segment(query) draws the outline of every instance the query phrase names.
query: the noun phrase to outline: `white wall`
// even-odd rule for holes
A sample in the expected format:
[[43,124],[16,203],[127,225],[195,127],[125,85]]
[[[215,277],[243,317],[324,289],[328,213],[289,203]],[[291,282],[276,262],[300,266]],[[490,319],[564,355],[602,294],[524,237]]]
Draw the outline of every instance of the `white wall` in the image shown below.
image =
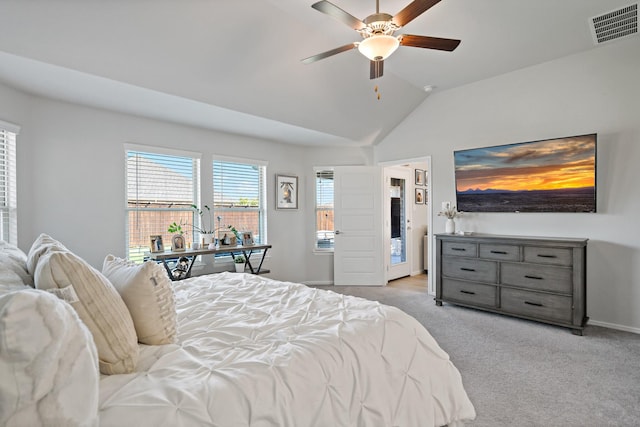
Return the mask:
[[[268,238],[273,247],[265,264],[272,272],[269,276],[284,280],[298,281],[309,280],[332,280],[332,270],[327,265],[315,266],[313,253],[313,189],[314,177],[311,165],[316,163],[329,164],[337,163],[362,164],[371,161],[372,150],[358,148],[317,150],[291,145],[193,128],[30,96],[0,84],[0,119],[23,126],[18,141],[18,196],[19,246],[26,251],[41,232],[46,232],[61,241],[99,270],[107,253],[125,256],[125,195],[124,142],[178,149],[202,153],[203,188],[212,175],[207,166],[214,154],[267,161]],[[300,188],[306,192],[300,196],[300,209],[292,211],[276,211],[274,201],[276,172],[300,176]]]
[[[375,149],[375,159],[379,161],[432,155],[431,180],[434,210],[444,201],[455,201],[453,162],[453,150],[598,132],[597,214],[469,214],[460,221],[461,228],[470,231],[522,235],[581,237],[589,238],[588,253],[588,314],[594,324],[608,324],[640,332],[640,231],[638,223],[640,208],[640,108],[640,37],[635,37],[582,53],[458,88],[433,94],[419,107]],[[435,217],[434,232],[444,232],[444,219]]]

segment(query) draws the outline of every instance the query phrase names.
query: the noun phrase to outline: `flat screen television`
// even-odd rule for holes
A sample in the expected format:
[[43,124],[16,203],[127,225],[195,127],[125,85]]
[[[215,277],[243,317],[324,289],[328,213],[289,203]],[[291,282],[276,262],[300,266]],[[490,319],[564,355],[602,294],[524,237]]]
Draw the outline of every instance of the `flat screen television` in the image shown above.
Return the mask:
[[584,135],[456,151],[454,153],[456,189],[456,206],[459,211],[470,212],[596,212],[596,160],[597,134]]

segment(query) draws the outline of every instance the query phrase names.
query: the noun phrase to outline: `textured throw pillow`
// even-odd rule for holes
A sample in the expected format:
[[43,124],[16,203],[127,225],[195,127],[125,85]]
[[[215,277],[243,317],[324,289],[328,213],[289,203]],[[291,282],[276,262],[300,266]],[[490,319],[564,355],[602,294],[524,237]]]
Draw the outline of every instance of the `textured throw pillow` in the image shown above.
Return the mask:
[[142,264],[135,264],[109,254],[104,261],[102,272],[110,281],[120,294],[132,317],[139,342],[150,345],[170,344],[176,341],[176,313],[174,295],[170,280],[165,269],[160,265],[152,261],[148,261]]
[[49,293],[28,288],[0,296],[0,426],[98,426],[99,377],[96,349],[90,333],[70,306]]
[[29,251],[26,262],[28,272],[32,275],[35,275],[36,266],[40,258],[50,251],[68,251],[68,249],[61,243],[48,235],[43,233],[33,243]]
[[33,280],[32,275],[28,272],[27,263],[27,255],[21,250],[15,246],[0,239],[0,270],[10,270],[20,277],[22,281],[25,285],[33,286]]
[[107,375],[129,373],[134,370],[139,356],[139,350],[134,325],[128,310],[119,294],[107,278],[76,255],[70,252],[60,252],[54,251],[48,253],[38,261],[34,277],[37,289],[65,289],[65,294],[71,296],[68,301],[91,332],[98,351],[100,372]]

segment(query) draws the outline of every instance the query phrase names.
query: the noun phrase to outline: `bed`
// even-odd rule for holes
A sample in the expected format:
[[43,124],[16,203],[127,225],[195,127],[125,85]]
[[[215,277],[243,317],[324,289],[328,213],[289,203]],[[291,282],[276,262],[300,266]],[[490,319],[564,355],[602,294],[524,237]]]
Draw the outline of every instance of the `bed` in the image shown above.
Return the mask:
[[[136,426],[426,426],[458,425],[476,416],[463,386],[460,374],[449,358],[423,326],[399,309],[363,299],[255,275],[225,272],[171,283],[176,332],[170,343],[155,345],[138,344],[133,368],[126,373],[98,374],[98,365],[103,372],[103,359],[98,348],[100,364],[93,362],[97,386],[91,387],[93,372],[86,373],[73,385],[55,389],[70,392],[57,399],[56,407],[69,425]],[[32,410],[41,424],[46,424],[47,414],[42,412],[34,393]],[[37,295],[40,300],[73,307],[78,314],[82,312],[73,304],[45,295]],[[23,418],[0,412],[0,420],[12,425]],[[82,395],[87,404],[73,406],[69,395]],[[86,360],[97,357],[90,339],[84,356]],[[94,341],[99,348],[100,340],[93,331]],[[73,410],[85,411],[85,415],[72,414]],[[50,293],[31,289],[23,292]],[[25,408],[14,413],[24,416]],[[0,290],[0,314],[3,299]],[[94,400],[87,396],[96,391]],[[6,404],[0,411],[8,411]]]

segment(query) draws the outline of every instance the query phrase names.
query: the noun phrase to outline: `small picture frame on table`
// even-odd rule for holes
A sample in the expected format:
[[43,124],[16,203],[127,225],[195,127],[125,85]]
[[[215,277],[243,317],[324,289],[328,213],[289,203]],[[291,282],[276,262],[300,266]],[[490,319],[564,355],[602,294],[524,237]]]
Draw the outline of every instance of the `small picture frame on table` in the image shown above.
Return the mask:
[[172,243],[171,248],[172,252],[178,252],[185,251],[186,249],[185,239],[183,235],[179,234],[177,234],[172,237]]
[[242,245],[245,246],[249,246],[254,245],[254,241],[252,232],[250,231],[245,231],[241,233],[242,237]]
[[276,209],[298,209],[298,176],[282,175],[276,175]]
[[150,238],[150,252],[153,253],[159,253],[164,252],[164,249],[162,235],[151,235]]
[[218,237],[219,243],[222,247],[222,245],[229,246],[235,246],[237,245],[236,234],[229,230],[218,231]]

